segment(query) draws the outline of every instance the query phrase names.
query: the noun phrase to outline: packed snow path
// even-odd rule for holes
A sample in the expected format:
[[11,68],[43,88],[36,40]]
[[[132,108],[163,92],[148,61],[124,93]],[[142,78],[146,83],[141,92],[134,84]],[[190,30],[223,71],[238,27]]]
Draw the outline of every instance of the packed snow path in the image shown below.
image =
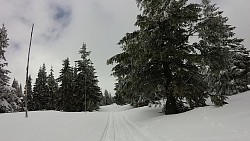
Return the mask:
[[109,116],[107,121],[106,126],[101,137],[100,141],[159,141],[159,139],[158,139],[143,129],[139,127],[128,119],[124,113],[124,111],[120,111],[116,109],[119,108],[115,105],[113,105],[108,107],[107,112],[109,112]]

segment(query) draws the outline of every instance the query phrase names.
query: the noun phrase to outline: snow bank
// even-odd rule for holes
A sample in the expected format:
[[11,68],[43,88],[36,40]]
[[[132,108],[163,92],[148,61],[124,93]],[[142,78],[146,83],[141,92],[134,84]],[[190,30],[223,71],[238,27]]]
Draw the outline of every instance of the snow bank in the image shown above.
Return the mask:
[[167,140],[174,141],[233,141],[237,140],[244,141],[250,141],[250,113],[249,109],[250,105],[250,92],[246,92],[241,94],[230,97],[229,104],[222,107],[217,107],[211,106],[199,108],[193,110],[185,113],[174,115],[162,115],[159,108],[153,108],[143,107],[138,109],[134,109],[130,111],[127,111],[127,113],[132,121],[133,121],[150,132],[163,138]]

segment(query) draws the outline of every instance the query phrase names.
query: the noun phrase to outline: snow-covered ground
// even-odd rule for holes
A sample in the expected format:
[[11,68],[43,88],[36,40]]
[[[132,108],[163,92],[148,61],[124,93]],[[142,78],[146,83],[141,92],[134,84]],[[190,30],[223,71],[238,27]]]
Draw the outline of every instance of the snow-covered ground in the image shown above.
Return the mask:
[[250,92],[246,92],[235,96],[230,97],[228,105],[221,107],[207,106],[209,107],[198,108],[188,112],[176,115],[164,115],[161,113],[161,107],[143,107],[134,109],[127,105],[123,106],[113,105],[102,107],[99,112],[76,113],[49,111],[29,112],[29,118],[25,118],[25,113],[4,114],[0,114],[0,141],[124,141],[195,141],[233,141],[237,140],[242,141],[250,141]]

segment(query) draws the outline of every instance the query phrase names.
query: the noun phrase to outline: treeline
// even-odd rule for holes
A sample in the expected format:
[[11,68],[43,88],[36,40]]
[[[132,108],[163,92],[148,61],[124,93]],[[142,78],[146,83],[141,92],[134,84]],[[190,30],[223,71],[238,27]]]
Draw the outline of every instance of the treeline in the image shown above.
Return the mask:
[[8,42],[7,31],[4,25],[0,29],[0,113],[25,111],[25,105],[24,96],[28,95],[27,96],[28,102],[28,111],[45,110],[53,110],[73,112],[88,111],[98,110],[100,105],[111,104],[111,96],[110,94],[103,96],[100,89],[98,85],[98,81],[94,67],[92,62],[89,58],[90,52],[86,50],[86,45],[84,42],[79,51],[80,59],[74,62],[73,67],[70,63],[69,58],[63,60],[62,67],[60,71],[60,76],[57,78],[54,77],[54,72],[52,66],[48,74],[47,73],[45,63],[41,66],[38,72],[37,78],[35,79],[34,86],[32,86],[32,80],[31,76],[28,77],[27,84],[24,88],[24,93],[23,93],[21,84],[19,84],[17,80],[14,80],[10,87],[9,83],[10,78],[7,75],[11,72],[5,68],[8,64],[6,59],[4,55],[6,51],[4,50],[9,46]]
[[116,64],[112,69],[113,75],[117,77],[115,101],[121,104],[129,103],[136,107],[145,105],[156,100],[165,99],[166,101],[164,109],[165,114],[173,114],[182,112],[197,107],[205,106],[208,98],[217,106],[221,106],[227,103],[226,100],[228,95],[232,95],[249,90],[247,86],[250,82],[249,76],[250,64],[249,51],[242,45],[243,39],[237,38],[233,30],[236,28],[227,24],[228,18],[223,16],[223,11],[219,11],[219,8],[208,0],[202,0],[201,4],[196,3],[192,3],[187,0],[137,0],[138,7],[142,10],[141,14],[137,16],[137,20],[135,24],[139,30],[127,34],[120,40],[119,44],[123,52],[114,56],[107,61],[108,64]]
[[[74,61],[73,67],[70,63],[69,58],[63,60],[62,67],[59,77],[55,80],[53,68],[52,67],[47,75],[45,63],[40,68],[37,77],[35,81],[33,89],[32,88],[32,80],[29,76],[27,88],[28,98],[28,110],[34,111],[39,110],[54,110],[72,112],[89,111],[98,110],[103,98],[102,94],[98,85],[98,81],[92,61],[88,57],[91,53],[86,49],[86,45],[84,42],[80,50],[79,49],[80,60]],[[26,88],[25,91],[26,94]]]

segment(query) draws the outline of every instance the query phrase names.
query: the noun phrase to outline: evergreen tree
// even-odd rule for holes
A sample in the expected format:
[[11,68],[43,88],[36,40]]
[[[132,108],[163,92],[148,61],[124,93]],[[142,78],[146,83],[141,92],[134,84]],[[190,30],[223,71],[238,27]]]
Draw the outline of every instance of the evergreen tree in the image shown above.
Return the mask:
[[127,98],[126,97],[126,93],[121,90],[123,90],[122,87],[123,82],[122,84],[122,79],[118,77],[117,81],[118,81],[115,85],[115,89],[114,89],[116,92],[114,98],[114,103],[118,104],[119,105],[125,105],[125,104],[130,102],[125,100],[129,99]]
[[55,109],[56,105],[56,98],[58,90],[58,84],[55,79],[54,77],[54,73],[53,73],[54,71],[52,67],[51,66],[50,73],[48,76],[48,81],[47,79],[48,83],[48,91],[49,95],[48,99],[49,97],[48,101],[49,99],[48,104],[48,109]]
[[103,99],[103,103],[102,101],[103,105],[109,105],[113,103],[112,97],[110,93],[105,89]]
[[[20,107],[21,103],[20,98],[17,97],[16,93],[16,89],[13,88],[9,86],[9,80],[8,73],[9,75],[10,71],[4,68],[8,65],[7,64],[5,56],[5,50],[8,46],[9,45],[8,42],[7,31],[4,25],[3,24],[1,29],[0,27],[0,113],[7,112],[13,112],[20,111],[21,108]],[[17,85],[18,87],[18,82]],[[14,87],[16,87],[15,85]]]
[[16,89],[17,91],[19,88],[18,81],[16,79],[15,81],[15,77],[12,83],[12,87]]
[[14,77],[14,79],[11,86],[16,89],[16,94],[18,97],[22,97],[23,96],[22,93],[22,87],[20,82],[20,86],[17,80],[16,81]]
[[[87,51],[86,45],[87,44],[83,43],[82,47],[79,51],[79,53],[81,56],[81,60],[76,61],[76,71],[77,69],[76,75],[77,73],[76,82],[76,94],[78,106],[77,110],[81,110],[81,111],[85,109],[85,105],[87,106],[86,109],[89,111],[97,110],[99,107],[101,100],[101,96],[100,87],[98,86],[98,82],[97,77],[95,74],[95,70],[92,62],[88,57],[90,54],[91,53]],[[85,99],[87,100],[86,103],[85,103]],[[85,91],[86,93],[86,98],[85,95]]]
[[33,98],[34,106],[34,110],[41,110],[50,109],[48,108],[49,106],[49,102],[48,104],[49,98],[49,93],[47,76],[46,67],[44,63],[42,67],[41,66],[38,73],[38,77],[37,77],[34,85]]
[[202,0],[202,15],[201,20],[198,24],[198,34],[200,39],[198,47],[201,53],[206,70],[207,79],[205,79],[209,86],[208,92],[211,96],[212,101],[217,105],[221,106],[225,104],[226,96],[227,95],[233,94],[238,92],[237,87],[237,83],[238,74],[241,68],[236,62],[243,62],[238,59],[247,58],[248,54],[245,47],[241,44],[243,40],[235,37],[235,33],[232,31],[236,28],[227,24],[228,18],[222,16],[223,11],[218,11],[219,8],[214,4],[211,4],[210,0]]
[[122,88],[130,92],[125,95],[130,95],[131,102],[137,104],[138,101],[147,101],[147,99],[153,100],[157,93],[167,98],[166,107],[166,114],[170,114],[177,113],[183,110],[183,105],[181,101],[185,92],[190,94],[195,88],[187,90],[188,85],[192,85],[192,81],[189,80],[187,76],[199,75],[198,70],[198,66],[195,65],[196,61],[194,49],[192,45],[188,44],[188,39],[193,35],[194,25],[198,20],[200,9],[197,4],[186,4],[185,0],[177,1],[169,1],[171,0],[159,1],[147,0],[137,1],[143,11],[143,15],[138,15],[136,24],[140,29],[132,33],[128,33],[119,43],[123,47],[124,52],[115,56],[108,60],[108,64],[115,62],[119,63],[113,68],[114,74],[115,75],[122,78],[124,82]]
[[75,103],[73,96],[73,69],[70,65],[70,62],[68,57],[67,59],[63,60],[63,67],[60,71],[60,75],[58,79],[57,79],[60,84],[59,91],[58,102],[57,104],[58,110],[67,111],[72,111],[72,107]]
[[[9,40],[7,36],[7,30],[3,24],[1,29],[0,27],[0,90],[2,90],[4,86],[8,85],[10,77],[9,79],[8,74],[9,73],[11,72],[3,67],[7,66],[7,64],[6,60],[5,55],[4,55],[6,51],[4,50],[8,47],[9,43],[8,45],[8,40]],[[0,93],[2,93],[1,91]]]
[[18,90],[18,97],[23,97],[23,93],[22,84],[20,82]]
[[[122,97],[136,107],[140,103],[142,103],[160,98],[166,98],[165,110],[165,114],[173,114],[188,110],[184,106],[183,99],[187,100],[189,107],[187,108],[192,108],[206,105],[206,98],[210,95],[212,102],[219,106],[225,105],[226,94],[234,90],[235,84],[235,67],[238,73],[240,67],[235,65],[237,61],[236,56],[241,56],[238,58],[246,58],[246,49],[241,45],[242,39],[235,38],[233,31],[234,27],[226,24],[227,18],[221,16],[222,12],[216,10],[219,10],[207,0],[203,0],[203,4],[187,3],[187,0],[165,0],[161,1],[147,0],[137,0],[138,5],[142,11],[142,14],[138,15],[136,25],[140,28],[132,33],[128,33],[122,38],[118,44],[122,47],[123,52],[114,56],[107,61],[108,64],[117,63],[113,70],[113,75],[117,76],[119,82],[116,86],[116,92]],[[197,38],[197,42],[190,42],[190,38]],[[249,70],[245,67],[246,72]]]

